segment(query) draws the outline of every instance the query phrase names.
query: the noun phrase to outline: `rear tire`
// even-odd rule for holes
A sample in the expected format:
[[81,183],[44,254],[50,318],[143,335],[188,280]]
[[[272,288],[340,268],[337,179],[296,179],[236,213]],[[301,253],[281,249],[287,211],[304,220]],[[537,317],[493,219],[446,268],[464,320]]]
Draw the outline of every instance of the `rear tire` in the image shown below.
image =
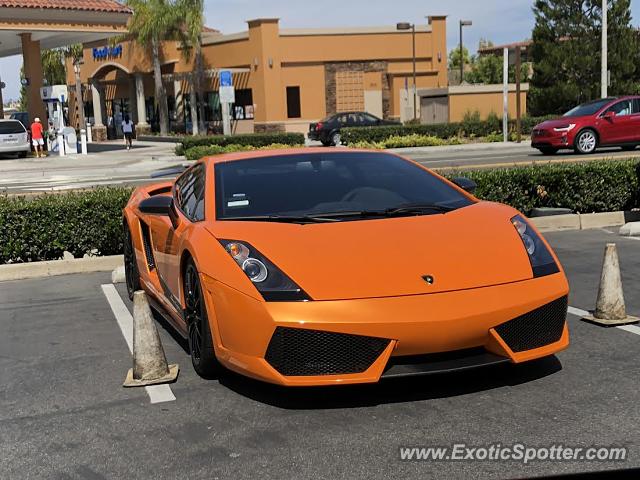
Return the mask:
[[558,149],[557,148],[549,147],[543,147],[538,150],[544,155],[553,155],[557,153],[558,151]]
[[338,131],[331,133],[331,145],[336,146],[342,145],[341,144],[341,136],[339,131]]
[[591,129],[585,129],[578,134],[575,139],[575,143],[574,147],[576,152],[582,154],[589,154],[594,153],[598,145],[598,140],[597,135],[595,131]]
[[133,300],[134,292],[141,289],[140,280],[135,251],[130,230],[126,220],[125,220],[123,225],[124,241],[124,253],[125,275],[127,291],[130,300]]
[[213,339],[210,328],[198,271],[193,261],[189,259],[184,269],[183,284],[185,302],[184,317],[187,324],[189,348],[194,369],[198,375],[206,379],[213,378],[218,374],[221,368],[215,354]]
[[331,146],[331,142],[329,141],[323,141],[321,142],[324,147],[329,147]]
[[29,152],[24,151],[22,153],[21,151],[18,155],[19,158],[26,158],[28,153]]

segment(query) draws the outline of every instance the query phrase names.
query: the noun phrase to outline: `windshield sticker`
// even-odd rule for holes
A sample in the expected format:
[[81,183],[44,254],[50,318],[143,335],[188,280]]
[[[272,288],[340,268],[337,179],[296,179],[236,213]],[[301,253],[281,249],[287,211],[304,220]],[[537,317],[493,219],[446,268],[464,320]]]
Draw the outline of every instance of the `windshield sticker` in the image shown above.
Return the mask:
[[245,207],[250,205],[250,201],[246,194],[242,193],[233,194],[231,198],[227,200],[227,207],[232,208]]

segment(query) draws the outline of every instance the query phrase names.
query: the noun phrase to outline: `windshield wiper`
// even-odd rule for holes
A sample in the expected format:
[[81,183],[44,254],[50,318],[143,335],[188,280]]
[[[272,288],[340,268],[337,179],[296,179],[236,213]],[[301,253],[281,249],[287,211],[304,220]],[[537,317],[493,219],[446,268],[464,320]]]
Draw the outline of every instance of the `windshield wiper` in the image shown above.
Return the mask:
[[256,221],[269,222],[292,223],[326,223],[341,221],[336,218],[327,218],[323,216],[310,215],[298,216],[268,215],[259,215],[257,216],[251,216],[229,217],[222,218],[221,220],[238,221]]
[[410,214],[414,213],[419,214],[430,211],[434,211],[438,212],[445,213],[452,211],[456,209],[456,207],[447,206],[436,204],[427,204],[416,203],[412,204],[406,204],[391,208],[385,210],[385,214],[389,216],[397,215]]

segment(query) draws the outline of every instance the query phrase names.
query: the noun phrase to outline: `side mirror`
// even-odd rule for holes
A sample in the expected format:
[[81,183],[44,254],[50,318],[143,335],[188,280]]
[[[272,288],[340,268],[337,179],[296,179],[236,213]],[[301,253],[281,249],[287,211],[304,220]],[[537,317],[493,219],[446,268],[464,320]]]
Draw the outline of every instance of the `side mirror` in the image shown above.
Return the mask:
[[174,228],[176,228],[179,224],[179,219],[174,208],[173,197],[166,195],[157,195],[144,200],[140,203],[138,207],[141,213],[151,215],[155,215],[168,216],[170,219]]
[[604,118],[608,120],[612,120],[616,115],[616,113],[612,111],[608,111],[604,114]]
[[470,194],[474,194],[477,187],[477,183],[472,180],[464,177],[456,177],[450,180],[456,185]]

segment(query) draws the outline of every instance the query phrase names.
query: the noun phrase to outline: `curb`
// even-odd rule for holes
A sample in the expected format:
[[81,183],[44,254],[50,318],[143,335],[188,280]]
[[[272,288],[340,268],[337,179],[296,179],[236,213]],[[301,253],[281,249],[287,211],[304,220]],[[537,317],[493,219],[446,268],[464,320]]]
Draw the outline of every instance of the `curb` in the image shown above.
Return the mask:
[[0,265],[0,282],[46,277],[70,274],[98,272],[110,272],[118,267],[123,265],[123,255],[114,256],[83,258],[68,260],[60,260],[26,263],[18,263],[14,264]]
[[583,230],[622,226],[626,223],[626,213],[622,211],[616,212],[595,213],[587,214],[572,214],[530,218],[529,220],[542,232],[550,232],[568,230]]

